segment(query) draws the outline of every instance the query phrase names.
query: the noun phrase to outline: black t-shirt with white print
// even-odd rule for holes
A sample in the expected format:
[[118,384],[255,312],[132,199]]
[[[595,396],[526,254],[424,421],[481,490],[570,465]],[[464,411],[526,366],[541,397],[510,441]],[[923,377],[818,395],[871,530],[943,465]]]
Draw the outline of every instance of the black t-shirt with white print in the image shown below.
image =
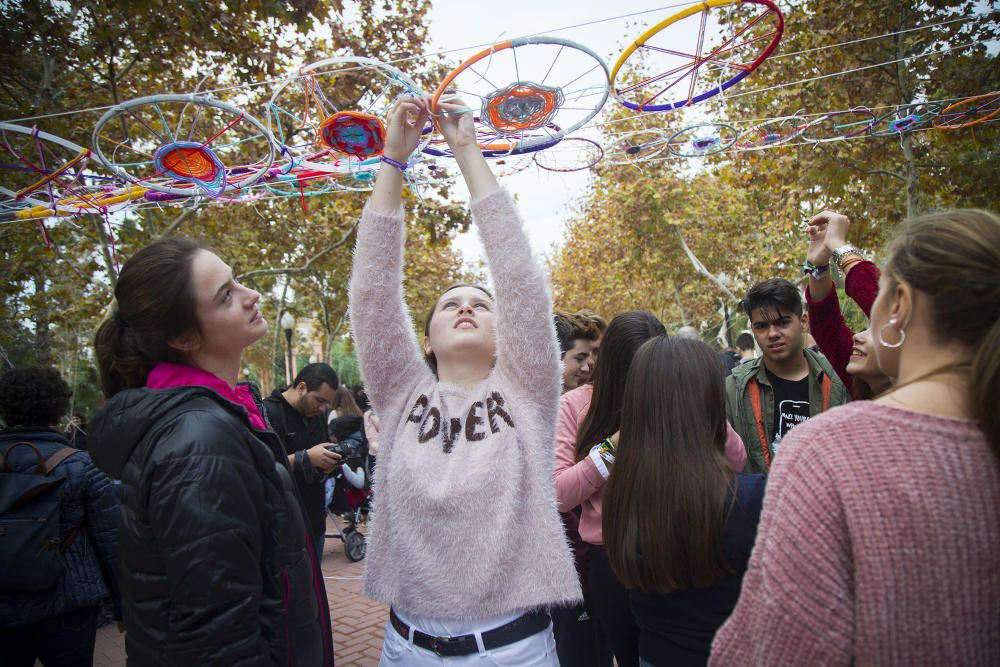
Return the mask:
[[781,378],[766,370],[768,379],[772,386],[774,401],[772,451],[776,454],[782,438],[796,425],[809,419],[810,415],[809,388],[809,380],[808,376],[796,381],[792,381]]

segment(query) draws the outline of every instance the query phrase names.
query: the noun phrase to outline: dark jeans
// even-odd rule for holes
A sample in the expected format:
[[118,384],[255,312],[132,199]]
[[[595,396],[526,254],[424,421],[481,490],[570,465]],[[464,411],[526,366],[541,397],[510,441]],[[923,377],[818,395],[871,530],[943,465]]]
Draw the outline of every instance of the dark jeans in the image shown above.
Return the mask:
[[629,604],[628,592],[617,579],[610,567],[603,546],[588,545],[588,571],[590,591],[590,598],[595,619],[604,635],[610,643],[619,667],[638,667],[639,663],[638,649],[639,639],[639,630]]
[[13,629],[0,629],[0,647],[2,647],[3,663],[9,667],[32,667],[37,659],[46,667],[92,667],[99,607],[95,606],[80,609]]
[[595,667],[599,664],[594,621],[586,613],[584,605],[580,604],[570,607],[558,607],[550,610],[558,657],[561,667]]

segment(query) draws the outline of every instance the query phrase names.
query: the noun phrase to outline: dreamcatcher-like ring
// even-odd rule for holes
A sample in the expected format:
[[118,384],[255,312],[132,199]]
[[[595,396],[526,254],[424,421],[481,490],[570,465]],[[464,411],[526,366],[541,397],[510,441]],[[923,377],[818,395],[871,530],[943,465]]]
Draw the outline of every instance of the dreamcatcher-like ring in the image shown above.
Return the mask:
[[[347,56],[327,58],[302,66],[296,75],[285,80],[275,89],[268,103],[267,126],[292,157],[295,166],[347,174],[356,173],[361,162],[378,170],[378,159],[384,149],[386,116],[396,101],[403,95],[420,96],[425,94],[416,82],[396,67],[371,58]],[[290,84],[300,84],[302,93],[293,93]],[[418,147],[417,152],[426,145],[428,137]]]
[[807,141],[815,143],[822,143],[861,136],[869,132],[876,120],[876,116],[871,110],[862,107],[850,110],[833,112],[819,117],[807,125],[801,132],[802,138]]
[[739,132],[730,125],[719,123],[704,123],[681,129],[670,136],[667,142],[667,148],[672,155],[679,157],[704,157],[728,150],[736,141]]
[[799,136],[808,125],[808,121],[798,116],[787,116],[767,120],[745,131],[738,137],[734,145],[735,149],[742,151],[754,151],[773,147],[787,142]]
[[[96,159],[119,178],[155,191],[185,196],[204,195],[219,197],[227,190],[250,187],[267,175],[275,159],[276,143],[268,129],[249,113],[230,104],[208,97],[196,95],[155,95],[135,99],[112,107],[99,120],[93,131],[92,147]],[[251,160],[241,159],[246,151],[251,151]],[[185,120],[191,124],[185,129]]]
[[441,95],[453,92],[473,103],[477,133],[483,154],[514,155],[538,150],[555,144],[590,121],[602,108],[609,94],[607,64],[591,49],[572,41],[553,37],[527,37],[501,42],[472,56],[449,73],[436,90],[431,101],[432,113],[437,114]]
[[924,127],[940,114],[943,104],[936,102],[922,102],[898,107],[875,120],[871,127],[870,135],[874,137],[895,137]]

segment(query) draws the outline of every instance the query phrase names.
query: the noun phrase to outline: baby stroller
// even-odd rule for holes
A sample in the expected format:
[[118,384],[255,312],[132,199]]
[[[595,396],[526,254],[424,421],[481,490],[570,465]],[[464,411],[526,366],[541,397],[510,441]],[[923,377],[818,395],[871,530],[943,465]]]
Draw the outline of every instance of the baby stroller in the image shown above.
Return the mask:
[[326,512],[337,529],[337,533],[327,533],[325,537],[343,540],[345,554],[350,561],[357,562],[365,558],[366,548],[365,537],[360,528],[366,525],[370,509],[371,489],[371,458],[368,454],[367,442],[362,432],[358,432],[341,439],[329,449],[342,455],[342,464],[327,481],[329,492]]

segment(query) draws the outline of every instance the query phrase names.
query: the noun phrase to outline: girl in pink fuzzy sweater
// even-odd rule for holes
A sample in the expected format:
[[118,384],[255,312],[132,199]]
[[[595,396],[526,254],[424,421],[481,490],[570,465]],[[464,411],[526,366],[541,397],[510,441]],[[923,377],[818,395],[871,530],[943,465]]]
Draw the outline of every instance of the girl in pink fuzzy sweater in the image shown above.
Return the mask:
[[558,665],[546,608],[578,601],[582,598],[568,545],[557,513],[553,483],[553,444],[561,374],[548,285],[538,262],[533,258],[512,198],[499,187],[477,144],[471,113],[456,97],[443,97],[436,123],[451,147],[472,195],[471,207],[492,269],[497,299],[477,286],[456,286],[439,297],[426,324],[422,357],[415,343],[410,317],[402,298],[403,221],[401,207],[402,174],[393,164],[403,164],[416,146],[430,113],[426,98],[412,98],[399,102],[389,117],[384,163],[361,221],[350,288],[350,312],[356,348],[367,391],[380,418],[380,453],[364,584],[365,595],[393,606],[383,644],[382,665],[441,664],[441,654],[459,663]]

